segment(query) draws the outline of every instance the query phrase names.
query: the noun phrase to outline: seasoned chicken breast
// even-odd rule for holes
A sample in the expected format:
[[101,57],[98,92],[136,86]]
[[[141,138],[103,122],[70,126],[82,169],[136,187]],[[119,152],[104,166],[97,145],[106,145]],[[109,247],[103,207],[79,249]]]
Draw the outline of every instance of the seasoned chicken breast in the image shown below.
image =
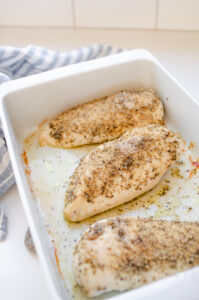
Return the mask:
[[80,221],[128,201],[153,188],[159,181],[163,175],[171,165],[174,162],[179,158],[183,146],[182,138],[165,127],[157,125],[149,125],[145,127],[133,129],[127,132],[117,140],[106,143],[99,146],[89,153],[81,160],[79,165],[69,180],[68,189],[66,193],[66,204],[64,212],[66,218],[72,221]]
[[148,283],[190,268],[199,264],[199,223],[177,222],[160,221],[149,219],[130,218],[118,218],[102,221],[90,227],[75,247],[73,258],[73,267],[77,283],[83,290],[88,297],[96,296],[105,292],[113,291],[123,291],[129,289],[133,289]]
[[45,126],[41,134],[39,142],[41,146],[49,145],[54,147],[67,148],[87,144],[91,144],[100,143],[112,140],[119,137],[130,128],[141,127],[150,124],[163,124],[163,119],[164,115],[162,103],[155,91],[148,89],[139,88],[128,91],[122,91],[113,95],[84,104],[78,106],[70,109],[61,114]]

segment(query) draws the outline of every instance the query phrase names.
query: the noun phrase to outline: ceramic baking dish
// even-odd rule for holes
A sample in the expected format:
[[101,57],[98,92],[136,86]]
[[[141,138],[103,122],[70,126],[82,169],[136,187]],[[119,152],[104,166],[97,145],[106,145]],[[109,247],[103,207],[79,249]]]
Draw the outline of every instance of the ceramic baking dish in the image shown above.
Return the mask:
[[[21,199],[31,230],[37,252],[49,283],[49,288],[52,294],[52,299],[71,299],[59,273],[54,255],[54,251],[43,223],[43,219],[29,186],[22,157],[23,141],[47,117],[53,116],[67,108],[111,93],[117,90],[137,86],[148,87],[156,89],[162,98],[170,124],[185,137],[187,142],[199,140],[199,105],[147,50],[134,50],[112,56],[58,69],[51,71],[6,83],[0,87],[1,107],[1,117],[15,176]],[[117,294],[113,299],[169,299],[198,299],[199,291],[199,268],[197,267],[168,278],[161,280],[133,291]]]

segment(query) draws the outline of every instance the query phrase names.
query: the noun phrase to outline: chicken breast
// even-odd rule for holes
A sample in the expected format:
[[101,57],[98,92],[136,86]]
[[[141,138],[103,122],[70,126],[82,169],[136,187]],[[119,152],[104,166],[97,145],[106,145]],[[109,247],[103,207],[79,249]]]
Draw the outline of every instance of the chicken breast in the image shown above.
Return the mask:
[[182,138],[165,127],[157,125],[149,125],[145,127],[133,129],[127,132],[117,140],[106,143],[97,147],[83,158],[73,174],[70,178],[67,192],[66,193],[66,204],[64,212],[66,218],[72,221],[80,221],[116,206],[129,201],[154,187],[159,181],[163,175],[171,165],[174,162],[179,158],[183,144]]
[[118,218],[102,221],[91,226],[76,245],[73,257],[73,267],[77,283],[88,297],[96,296],[105,292],[114,291],[122,291],[136,288],[148,283],[190,268],[199,264],[199,223],[158,221],[150,219],[142,219],[130,217],[128,218]]
[[87,144],[91,144],[100,143],[112,140],[119,137],[130,128],[141,127],[150,124],[163,124],[164,113],[162,103],[156,92],[150,89],[144,89],[140,88],[129,91],[122,91],[111,96],[100,99],[69,109],[57,117],[45,126],[40,136],[40,145],[43,146],[47,145],[55,147],[66,148]]

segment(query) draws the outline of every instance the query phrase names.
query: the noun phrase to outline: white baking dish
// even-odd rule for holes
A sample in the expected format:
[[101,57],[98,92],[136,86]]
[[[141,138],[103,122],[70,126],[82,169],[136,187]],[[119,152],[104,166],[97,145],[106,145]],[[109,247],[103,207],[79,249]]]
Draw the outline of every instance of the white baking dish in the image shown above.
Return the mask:
[[[128,52],[51,71],[6,83],[0,87],[1,103],[1,116],[16,180],[21,198],[29,223],[38,254],[49,282],[49,288],[52,292],[52,299],[69,299],[69,295],[60,276],[54,257],[54,253],[50,243],[48,235],[43,225],[43,221],[28,184],[24,169],[24,164],[21,156],[23,139],[36,129],[38,124],[46,118],[54,115],[69,107],[85,102],[91,99],[109,94],[117,90],[137,86],[150,87],[156,89],[163,100],[170,124],[185,137],[186,141],[197,141],[199,137],[199,105],[175,80],[147,50],[134,50]],[[199,268],[195,268],[132,291],[117,295],[114,299],[169,299],[198,299],[199,291]]]

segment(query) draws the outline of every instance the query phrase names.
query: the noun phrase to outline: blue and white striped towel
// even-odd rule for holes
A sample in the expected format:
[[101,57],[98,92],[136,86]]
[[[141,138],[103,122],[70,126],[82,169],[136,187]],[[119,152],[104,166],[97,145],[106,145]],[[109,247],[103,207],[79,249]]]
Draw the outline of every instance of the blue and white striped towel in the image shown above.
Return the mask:
[[[0,47],[0,84],[10,80],[16,79],[46,71],[56,68],[86,61],[122,52],[122,48],[114,48],[110,46],[95,44],[75,50],[64,52],[58,52],[39,47],[33,46],[31,45],[25,48]],[[1,124],[0,125],[0,196],[6,192],[15,182],[4,136]],[[7,219],[0,206],[0,240],[5,239],[7,228]]]

